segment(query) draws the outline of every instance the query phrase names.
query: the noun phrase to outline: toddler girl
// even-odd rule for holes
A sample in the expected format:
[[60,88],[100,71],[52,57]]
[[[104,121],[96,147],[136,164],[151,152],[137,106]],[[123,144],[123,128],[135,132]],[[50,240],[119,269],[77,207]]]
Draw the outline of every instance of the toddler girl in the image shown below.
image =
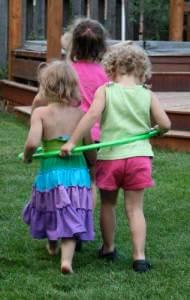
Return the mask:
[[[67,58],[71,60],[73,69],[74,69],[77,75],[79,83],[81,98],[81,109],[85,112],[87,112],[92,102],[95,93],[98,87],[109,81],[102,64],[101,66],[101,60],[107,48],[106,43],[106,32],[104,28],[98,21],[87,18],[76,19],[71,29],[63,35],[61,42],[63,47],[66,48]],[[34,99],[32,107],[32,111],[37,107],[42,105],[46,105],[47,101],[43,95],[43,91],[40,91]],[[98,142],[100,138],[100,131],[99,122],[96,122],[91,130],[91,134],[93,141]],[[96,198],[96,187],[94,179],[95,175],[95,170],[91,167],[91,172],[93,195],[93,204],[95,208]]]
[[[92,127],[96,120],[101,118],[101,141],[103,142],[116,140],[122,138],[131,136],[149,131],[151,127],[151,118],[154,125],[157,124],[162,131],[167,131],[170,127],[170,122],[166,114],[162,108],[155,94],[145,88],[142,84],[150,75],[150,62],[145,52],[139,47],[132,44],[119,47],[114,47],[106,54],[103,62],[109,77],[112,78],[112,82],[104,85],[97,90],[91,107],[79,123],[68,142],[62,146],[62,155],[64,156],[69,153],[76,143],[84,134],[88,130]],[[116,250],[114,242],[116,221],[115,216],[115,210],[118,192],[121,187],[124,192],[125,210],[128,217],[129,225],[131,233],[133,246],[133,269],[137,272],[147,272],[150,268],[150,263],[145,257],[146,224],[143,211],[143,198],[145,189],[153,186],[153,181],[151,175],[151,168],[153,153],[149,140],[142,140],[129,144],[115,147],[103,148],[99,150],[98,155],[96,178],[96,183],[100,190],[101,201],[100,220],[100,224],[103,241],[103,245],[99,251],[99,258],[103,258],[113,260],[116,258]]]
[[[80,89],[82,98],[82,102],[81,107],[84,112],[87,112],[92,102],[95,93],[98,87],[99,87],[108,81],[108,78],[101,63],[100,64],[102,58],[106,51],[106,33],[104,28],[98,21],[86,18],[88,19],[82,19],[76,23],[73,28],[72,33],[70,56],[71,62],[72,60],[72,65],[77,74],[79,81]],[[94,141],[99,141],[100,137],[100,131],[98,122],[97,121],[92,129],[92,137]]]
[[[95,93],[98,87],[99,87],[108,81],[108,77],[101,63],[102,58],[105,53],[107,48],[106,41],[106,32],[104,28],[98,21],[87,18],[82,18],[75,20],[69,31],[64,34],[61,40],[62,46],[67,52],[67,59],[71,60],[73,69],[74,69],[77,75],[79,83],[81,98],[81,107],[84,112],[87,112],[92,102]],[[42,106],[47,104],[47,100],[44,98],[42,93],[38,93],[34,100],[32,107],[32,112],[37,106]],[[99,141],[100,135],[100,131],[98,122],[97,121],[92,130],[92,137],[94,141]]]
[[[24,209],[23,217],[25,222],[29,225],[32,236],[37,239],[48,238],[47,249],[50,255],[55,255],[58,250],[58,240],[61,239],[61,271],[64,273],[73,273],[72,262],[77,240],[93,240],[93,226],[91,184],[88,168],[86,161],[82,153],[64,158],[59,157],[45,158],[41,159],[41,167],[34,181],[32,195],[31,199]],[[32,115],[29,133],[25,144],[24,157],[24,162],[31,162],[33,154],[42,141],[44,151],[59,149],[62,144],[67,140],[82,117],[83,113],[78,107],[80,104],[77,79],[73,70],[67,61],[55,61],[45,66],[40,70],[39,79],[40,86],[49,105],[35,109]],[[92,151],[86,154],[87,161],[90,166],[94,165],[96,157],[95,153]],[[84,139],[79,142],[88,144],[92,142],[90,137],[90,133],[86,132]]]

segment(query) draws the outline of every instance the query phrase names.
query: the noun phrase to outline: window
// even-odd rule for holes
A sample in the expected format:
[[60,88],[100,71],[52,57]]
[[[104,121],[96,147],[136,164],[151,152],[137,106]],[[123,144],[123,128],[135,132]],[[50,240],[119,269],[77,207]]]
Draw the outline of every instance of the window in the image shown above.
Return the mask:
[[67,27],[69,23],[70,24],[72,21],[72,1],[68,0],[64,0],[63,3],[63,30],[64,32]]
[[26,0],[25,3],[25,11],[26,9],[25,18],[26,22],[25,35],[25,39],[28,40],[42,40],[46,39],[46,4],[47,6],[46,0]]
[[120,40],[121,38],[121,22],[122,8],[122,4],[121,0],[118,0],[116,3],[116,39]]
[[83,15],[86,17],[90,17],[90,3],[89,2],[91,1],[87,0],[84,0],[84,8]]
[[106,3],[105,2],[107,1],[103,0],[99,0],[98,3],[98,9],[99,7],[98,15],[98,19],[101,23],[105,25],[105,22],[107,18],[107,11],[105,5]]

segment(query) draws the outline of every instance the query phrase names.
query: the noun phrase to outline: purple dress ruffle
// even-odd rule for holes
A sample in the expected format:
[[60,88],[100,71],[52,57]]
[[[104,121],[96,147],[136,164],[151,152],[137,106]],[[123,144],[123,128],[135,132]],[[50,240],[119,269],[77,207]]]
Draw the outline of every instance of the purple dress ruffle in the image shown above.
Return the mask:
[[[23,218],[25,223],[29,225],[31,234],[33,238],[40,239],[46,238],[50,240],[57,240],[63,238],[74,238],[86,241],[93,240],[94,236],[92,206],[92,199],[91,190],[89,184],[89,174],[86,166],[83,166],[82,173],[86,172],[85,176],[88,179],[84,182],[75,182],[75,186],[70,186],[68,182],[65,183],[62,176],[62,184],[56,184],[55,177],[56,170],[60,173],[63,167],[63,159],[57,158],[56,160],[51,158],[52,162],[47,163],[43,162],[42,168],[37,176],[33,187],[31,199],[24,209],[23,212]],[[68,169],[68,160],[67,159],[67,172],[81,172],[81,160],[78,168],[77,166]],[[47,177],[50,188],[46,187],[43,191],[40,188],[42,182],[46,181]],[[77,176],[78,180],[82,177],[84,181],[84,176]],[[61,168],[57,161],[61,160]],[[55,172],[52,172],[52,167],[55,171]],[[75,165],[76,163],[76,157],[75,159]]]

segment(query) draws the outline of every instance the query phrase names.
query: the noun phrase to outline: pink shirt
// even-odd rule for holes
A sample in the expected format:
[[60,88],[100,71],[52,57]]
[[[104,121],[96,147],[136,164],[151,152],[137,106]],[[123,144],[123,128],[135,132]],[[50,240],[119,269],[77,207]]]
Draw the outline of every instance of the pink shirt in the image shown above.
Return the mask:
[[[95,92],[96,92],[97,88],[109,81],[108,80],[108,78],[101,64],[93,62],[79,61],[77,62],[73,62],[72,65],[76,72],[78,76],[80,88],[80,91],[82,96],[82,100],[81,109],[85,112],[87,112],[93,100]],[[92,137],[94,141],[99,141],[100,137],[100,130],[99,123],[97,122],[91,131]]]

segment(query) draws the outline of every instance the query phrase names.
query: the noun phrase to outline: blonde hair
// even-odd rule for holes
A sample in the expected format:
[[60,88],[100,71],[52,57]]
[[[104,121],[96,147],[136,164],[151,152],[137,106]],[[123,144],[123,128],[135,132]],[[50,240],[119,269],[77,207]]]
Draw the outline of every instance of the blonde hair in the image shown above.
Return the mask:
[[129,42],[125,44],[120,44],[120,46],[110,47],[109,52],[105,54],[105,55],[102,62],[109,77],[114,80],[117,74],[122,75],[129,75],[133,74],[136,78],[138,78],[140,82],[144,82],[151,77],[151,64],[147,54],[146,53],[142,48],[138,46],[133,44],[132,42]]
[[72,32],[70,31],[66,31],[61,37],[61,44],[62,48],[65,52],[66,55],[70,50],[71,48],[72,38]]
[[40,88],[46,98],[47,98],[48,102],[60,102],[71,105],[76,105],[76,106],[80,105],[80,97],[78,81],[74,71],[68,61],[54,61],[45,65],[41,68],[39,70],[38,76],[38,80],[40,84]]

